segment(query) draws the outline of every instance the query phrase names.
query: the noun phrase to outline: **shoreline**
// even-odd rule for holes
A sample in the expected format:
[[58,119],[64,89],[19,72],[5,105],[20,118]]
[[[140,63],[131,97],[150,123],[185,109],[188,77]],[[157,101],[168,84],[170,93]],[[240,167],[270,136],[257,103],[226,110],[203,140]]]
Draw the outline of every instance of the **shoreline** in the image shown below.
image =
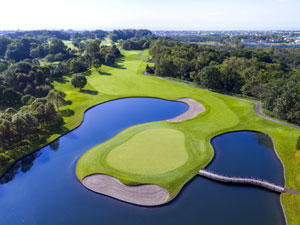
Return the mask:
[[182,102],[188,105],[189,107],[189,109],[187,111],[180,115],[174,118],[166,120],[168,122],[175,123],[179,122],[183,122],[183,121],[195,118],[197,115],[205,111],[206,110],[204,106],[197,101],[193,99],[189,98],[178,98],[180,99],[176,99],[176,101]]
[[49,137],[49,141],[46,141],[46,143],[40,144],[39,147],[38,147],[15,160],[6,168],[4,169],[2,173],[0,173],[0,180],[2,179],[7,172],[15,166],[18,162],[35,153],[39,151],[43,148],[53,143],[59,139],[60,138],[68,134],[76,129],[83,124],[84,120],[85,113],[90,110],[102,104],[107,103],[113,101],[130,98],[152,98],[159,99],[167,101],[171,101],[176,102],[177,100],[161,98],[159,97],[139,96],[130,96],[126,97],[119,97],[112,99],[103,101],[95,104],[89,107],[83,111],[82,119],[78,125],[64,133],[59,135],[58,136],[54,134],[53,136],[55,136],[53,138]]
[[151,184],[145,184],[130,186],[124,184],[116,178],[108,175],[102,174],[94,174],[86,177],[80,182],[84,187],[98,194],[104,195],[129,203],[142,206],[156,206],[161,205],[166,203],[170,200],[170,196],[167,190],[157,185]]
[[[99,174],[93,174],[85,177],[81,180],[79,180],[82,185],[86,188],[96,193],[106,195],[119,200],[138,205],[143,206],[156,206],[161,205],[166,203],[170,200],[170,196],[169,191],[157,185],[151,184],[141,184],[136,186],[132,186],[126,185],[121,182],[116,178],[109,175]],[[184,121],[195,118],[196,116],[205,111],[204,106],[195,100],[190,98],[180,98],[175,101],[186,103],[189,107],[187,111],[174,118],[166,120],[167,122],[176,123]]]

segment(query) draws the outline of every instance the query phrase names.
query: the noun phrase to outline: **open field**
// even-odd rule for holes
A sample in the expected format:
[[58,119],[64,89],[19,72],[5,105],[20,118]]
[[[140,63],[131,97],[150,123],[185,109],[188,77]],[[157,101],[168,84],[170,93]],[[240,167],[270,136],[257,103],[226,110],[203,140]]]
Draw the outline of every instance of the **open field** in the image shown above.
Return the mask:
[[[126,184],[149,183],[158,184],[167,189],[173,198],[184,184],[194,176],[195,176],[200,169],[205,167],[209,163],[213,156],[213,150],[210,144],[210,139],[219,134],[230,131],[239,130],[255,130],[267,133],[273,137],[274,141],[275,147],[285,167],[286,185],[288,188],[300,190],[300,153],[296,148],[297,139],[300,135],[300,130],[285,126],[268,120],[261,117],[256,114],[254,109],[255,105],[248,101],[234,98],[209,91],[190,87],[183,84],[177,83],[160,78],[144,76],[141,74],[146,65],[143,61],[149,56],[146,50],[140,58],[138,51],[123,52],[124,58],[120,60],[117,67],[111,67],[103,66],[101,69],[102,75],[93,69],[91,74],[88,78],[88,84],[84,91],[80,92],[71,86],[70,82],[54,82],[55,87],[63,91],[67,94],[67,99],[73,101],[72,105],[65,107],[75,112],[75,114],[69,117],[65,117],[66,127],[73,129],[81,123],[84,111],[95,104],[114,99],[125,97],[145,96],[150,97],[157,97],[172,100],[179,98],[186,97],[194,99],[201,103],[206,109],[206,111],[194,119],[185,121],[181,123],[172,124],[167,122],[159,122],[140,125],[129,128],[117,136],[119,138],[125,138],[124,133],[134,135],[151,128],[169,128],[181,131],[185,136],[186,140],[185,144],[189,157],[187,163],[175,170],[154,176],[148,176],[134,175],[117,170],[113,168],[100,168],[97,172],[103,172],[117,178]],[[300,197],[295,195],[283,194],[281,198],[283,203],[289,224],[299,224],[300,218]],[[93,163],[89,166],[77,166],[77,174],[79,178],[83,178],[92,171]],[[104,144],[115,141],[115,137]],[[70,80],[70,77],[65,77],[66,81]],[[56,137],[54,135],[50,140]],[[85,154],[81,160],[85,158]]]

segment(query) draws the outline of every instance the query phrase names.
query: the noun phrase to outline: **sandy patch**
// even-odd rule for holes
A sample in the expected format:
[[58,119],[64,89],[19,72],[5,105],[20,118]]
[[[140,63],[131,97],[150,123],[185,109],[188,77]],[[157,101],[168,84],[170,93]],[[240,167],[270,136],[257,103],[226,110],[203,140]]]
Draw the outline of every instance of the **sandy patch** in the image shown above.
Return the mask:
[[183,102],[187,104],[188,104],[189,108],[186,112],[174,118],[167,120],[169,122],[181,122],[185,120],[191,119],[195,117],[199,114],[205,111],[205,109],[203,105],[196,101],[192,99],[188,98],[179,98],[181,99],[177,99],[177,101]]
[[103,194],[123,201],[138,205],[147,206],[154,206],[163,204],[167,202],[169,198],[169,194],[167,190],[157,185],[148,184],[135,186],[129,186],[125,185],[115,178],[107,175],[101,174],[91,175],[86,177],[82,180],[82,184],[87,188],[97,193]]

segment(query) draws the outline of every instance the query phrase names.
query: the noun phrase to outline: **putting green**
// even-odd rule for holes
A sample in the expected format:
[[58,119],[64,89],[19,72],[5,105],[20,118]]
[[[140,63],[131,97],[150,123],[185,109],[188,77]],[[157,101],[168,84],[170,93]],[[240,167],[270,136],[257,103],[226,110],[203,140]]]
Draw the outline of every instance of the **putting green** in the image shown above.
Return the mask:
[[167,172],[175,169],[183,165],[188,160],[188,154],[185,148],[185,137],[183,133],[174,129],[160,128],[158,129],[150,129],[137,134],[126,142],[113,149],[108,155],[106,160],[109,165],[114,168],[122,171],[132,173],[153,175]]

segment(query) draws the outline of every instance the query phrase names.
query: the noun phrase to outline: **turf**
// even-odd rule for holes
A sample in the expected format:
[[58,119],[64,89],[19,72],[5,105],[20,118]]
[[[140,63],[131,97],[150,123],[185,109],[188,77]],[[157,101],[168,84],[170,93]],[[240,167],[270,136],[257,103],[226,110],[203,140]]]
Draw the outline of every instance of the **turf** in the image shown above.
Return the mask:
[[[114,148],[108,155],[106,159],[109,166],[124,172],[135,173],[145,175],[152,175],[164,173],[175,169],[183,165],[188,158],[184,143],[185,139],[184,134],[177,130],[164,128],[158,129],[149,129],[138,134],[132,137],[127,141]],[[98,147],[101,151],[101,146]]]
[[[186,85],[170,81],[157,77],[152,77],[141,75],[147,65],[143,61],[149,56],[146,50],[141,57],[139,51],[122,51],[124,57],[118,62],[118,66],[112,67],[103,66],[100,73],[92,68],[85,91],[81,92],[71,86],[68,81],[71,77],[65,77],[65,82],[54,82],[55,87],[65,92],[68,100],[72,101],[72,104],[64,108],[74,111],[74,115],[65,118],[66,128],[73,129],[81,123],[85,110],[92,106],[105,101],[124,97],[146,96],[151,97],[157,97],[172,100],[183,97],[193,98],[205,106],[206,111],[196,118],[180,123],[173,124],[166,122],[159,122],[140,125],[129,128],[112,139],[102,144],[101,150],[89,151],[82,156],[77,166],[76,172],[79,179],[96,172],[112,175],[127,184],[146,183],[158,184],[167,189],[171,196],[175,196],[185,183],[195,176],[198,170],[205,167],[213,157],[213,151],[209,141],[216,135],[235,130],[254,130],[267,133],[273,137],[276,149],[285,167],[286,186],[290,188],[300,190],[300,153],[296,148],[297,141],[300,134],[299,130],[264,119],[255,113],[254,104],[248,101],[234,98],[209,91],[190,87]],[[185,147],[188,153],[188,161],[177,169],[156,175],[143,175],[123,172],[108,165],[105,160],[101,161],[103,149],[112,149],[113,145],[117,147],[118,141],[125,140],[145,130],[155,128],[166,128],[180,130],[185,136]],[[284,194],[281,197],[289,225],[300,224],[300,196]],[[50,140],[56,137],[54,135]]]
[[[160,128],[158,129],[149,129],[139,133],[132,137],[127,141],[112,149],[107,156],[106,160],[108,165],[123,172],[134,173],[144,175],[152,175],[164,173],[175,169],[183,165],[188,158],[188,155],[185,148],[185,138],[183,133],[177,130],[165,128]],[[95,151],[101,150],[101,145],[94,150]]]

